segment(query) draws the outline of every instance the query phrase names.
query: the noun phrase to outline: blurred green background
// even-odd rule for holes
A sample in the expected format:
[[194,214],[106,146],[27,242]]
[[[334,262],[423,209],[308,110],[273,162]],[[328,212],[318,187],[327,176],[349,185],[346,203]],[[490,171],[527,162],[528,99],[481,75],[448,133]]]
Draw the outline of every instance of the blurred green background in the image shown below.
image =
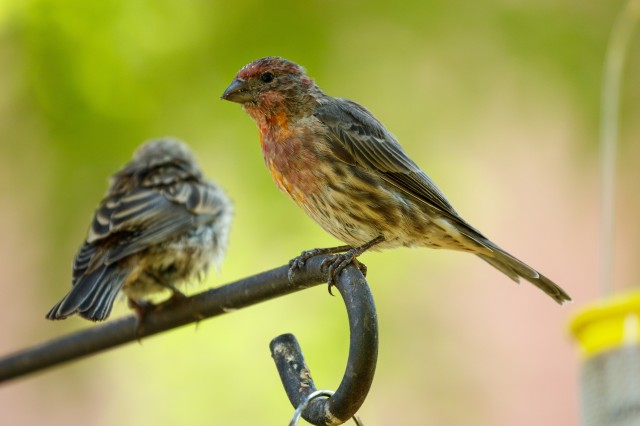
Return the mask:
[[[608,35],[621,1],[377,1],[231,2],[195,0],[86,1],[82,0],[0,0],[0,353],[4,354],[91,325],[77,317],[55,323],[44,320],[45,313],[70,287],[70,263],[85,234],[92,212],[106,189],[107,177],[127,161],[136,147],[149,138],[171,135],[185,140],[194,149],[206,174],[228,190],[237,210],[226,261],[220,274],[212,273],[207,284],[214,286],[284,264],[303,249],[339,245],[277,191],[262,161],[255,125],[239,107],[218,98],[241,66],[261,56],[280,55],[302,64],[327,93],[356,100],[369,108],[396,135],[414,160],[428,172],[461,214],[500,245],[544,272],[567,290],[577,303],[561,308],[529,284],[518,286],[473,256],[444,251],[403,249],[363,255],[379,312],[380,352],[376,380],[360,413],[368,425],[415,424],[494,426],[572,425],[578,422],[578,359],[565,325],[572,311],[598,296],[597,224],[598,212],[597,133],[602,62]],[[207,425],[286,424],[292,412],[267,348],[270,339],[284,332],[296,333],[319,388],[335,389],[343,373],[348,347],[348,327],[342,303],[320,287],[187,327],[0,387],[0,423],[18,425]],[[622,101],[616,274],[618,289],[638,283],[640,148],[640,63],[637,40],[632,46]],[[119,303],[113,317],[128,313],[124,303]]]

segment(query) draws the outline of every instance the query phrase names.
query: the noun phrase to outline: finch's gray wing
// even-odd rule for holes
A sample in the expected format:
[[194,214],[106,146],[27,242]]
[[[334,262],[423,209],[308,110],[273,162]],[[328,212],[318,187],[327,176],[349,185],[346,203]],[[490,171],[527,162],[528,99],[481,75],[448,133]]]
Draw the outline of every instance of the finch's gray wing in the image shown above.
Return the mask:
[[334,144],[333,151],[340,160],[362,167],[377,174],[402,191],[442,212],[446,215],[457,220],[462,220],[442,193],[433,182],[408,156],[394,137],[367,109],[356,103],[346,99],[336,98],[320,106],[314,115],[319,120],[329,129],[330,135],[329,140]]
[[[103,202],[94,217],[87,240],[88,243],[104,245],[107,253],[104,258],[104,263],[111,263],[160,243],[187,231],[195,225],[212,222],[223,212],[219,192],[210,184],[187,181],[172,184],[163,188],[142,188],[120,197],[112,197]],[[77,257],[81,258],[82,248]]]

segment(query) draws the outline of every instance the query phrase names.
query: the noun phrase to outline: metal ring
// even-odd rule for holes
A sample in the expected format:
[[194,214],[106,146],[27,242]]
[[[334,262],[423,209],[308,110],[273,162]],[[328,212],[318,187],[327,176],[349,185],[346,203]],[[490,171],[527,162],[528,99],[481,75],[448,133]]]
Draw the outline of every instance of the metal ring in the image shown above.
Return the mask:
[[[297,426],[302,413],[308,404],[314,399],[318,397],[323,396],[330,397],[336,392],[328,390],[316,390],[308,395],[300,405],[296,409],[288,426]],[[358,415],[354,415],[352,418],[357,426],[364,426],[364,424]]]

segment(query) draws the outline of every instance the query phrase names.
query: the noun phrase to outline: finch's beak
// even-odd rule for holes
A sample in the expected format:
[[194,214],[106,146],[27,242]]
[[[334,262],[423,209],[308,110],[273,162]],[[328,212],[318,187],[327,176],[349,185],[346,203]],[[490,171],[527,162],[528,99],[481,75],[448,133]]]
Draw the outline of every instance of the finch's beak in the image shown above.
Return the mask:
[[248,88],[247,82],[236,78],[232,82],[227,88],[224,92],[221,97],[222,99],[242,104],[248,102],[252,99],[252,95]]

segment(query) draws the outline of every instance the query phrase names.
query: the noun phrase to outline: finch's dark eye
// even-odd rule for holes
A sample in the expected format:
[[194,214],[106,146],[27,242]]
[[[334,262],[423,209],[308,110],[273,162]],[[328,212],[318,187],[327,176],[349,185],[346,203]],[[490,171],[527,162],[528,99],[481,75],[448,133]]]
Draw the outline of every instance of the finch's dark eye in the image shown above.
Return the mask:
[[268,83],[272,82],[274,80],[274,76],[273,74],[269,72],[264,72],[266,73],[261,74],[260,78],[263,82]]

